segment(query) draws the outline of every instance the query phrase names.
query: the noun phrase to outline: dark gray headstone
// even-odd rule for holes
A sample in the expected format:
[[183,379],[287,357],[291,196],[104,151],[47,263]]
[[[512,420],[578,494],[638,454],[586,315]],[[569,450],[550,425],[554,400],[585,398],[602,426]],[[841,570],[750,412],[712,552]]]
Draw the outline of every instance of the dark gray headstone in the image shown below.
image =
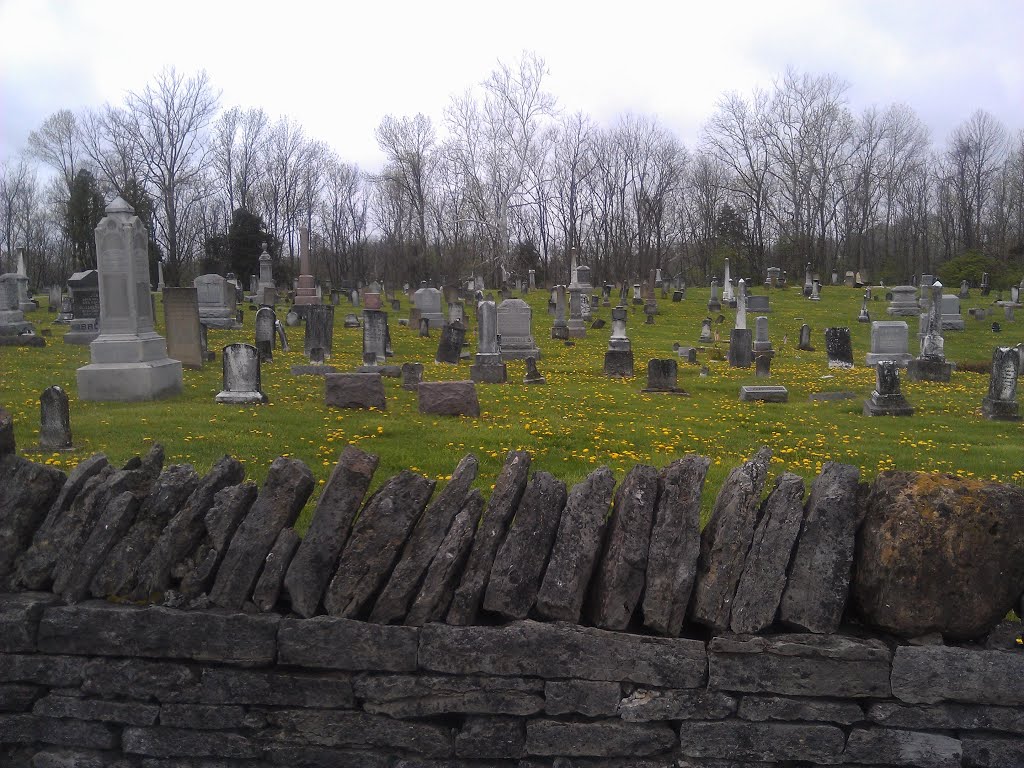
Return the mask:
[[68,396],[60,386],[50,386],[40,395],[40,417],[41,421],[40,436],[40,448],[47,450],[67,450],[72,448],[72,439]]
[[730,332],[730,341],[728,362],[731,367],[749,368],[753,361],[753,351],[752,346],[753,342],[752,331],[749,329],[734,329]]
[[305,323],[304,352],[307,359],[311,359],[312,350],[317,349],[322,350],[321,362],[331,357],[333,346],[334,309],[333,305],[313,304],[305,307]]
[[236,343],[225,346],[222,352],[223,382],[222,391],[216,395],[215,400],[219,403],[265,403],[269,398],[262,392],[261,383],[260,358],[256,347],[246,344]]
[[825,329],[825,341],[826,353],[829,367],[851,368],[854,364],[850,329],[846,327],[830,327]]
[[271,307],[262,307],[256,311],[255,324],[255,344],[260,356],[261,361],[272,362],[273,358],[273,351],[276,345],[276,314]]
[[452,364],[456,365],[459,363],[466,332],[465,327],[459,322],[446,324],[441,332],[435,362]]

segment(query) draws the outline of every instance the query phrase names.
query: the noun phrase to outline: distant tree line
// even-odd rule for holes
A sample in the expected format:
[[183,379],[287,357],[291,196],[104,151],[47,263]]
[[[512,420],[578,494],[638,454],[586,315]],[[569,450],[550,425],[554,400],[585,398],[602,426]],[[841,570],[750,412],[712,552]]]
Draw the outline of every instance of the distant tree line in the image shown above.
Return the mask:
[[[517,62],[500,64],[484,81],[450,100],[439,126],[423,115],[384,117],[375,137],[387,160],[378,174],[361,171],[286,115],[274,121],[260,108],[222,107],[205,71],[189,77],[169,68],[117,105],[52,114],[31,136],[22,154],[0,163],[0,267],[11,270],[18,245],[29,252],[30,277],[38,284],[62,280],[72,271],[96,265],[92,229],[115,193],[129,201],[152,232],[151,258],[163,260],[166,283],[179,284],[200,271],[235,271],[242,280],[257,271],[256,260],[266,242],[282,281],[295,274],[299,228],[307,227],[318,276],[337,285],[382,278],[392,284],[484,274],[494,283],[504,274],[537,270],[540,280],[567,280],[569,251],[575,248],[600,282],[644,277],[653,268],[704,285],[729,257],[737,273],[761,278],[770,265],[801,277],[806,262],[821,272],[860,270],[891,283],[959,259],[958,274],[986,269],[1007,282],[1024,272],[1024,130],[1013,134],[988,112],[976,110],[940,145],[910,106],[899,104],[852,113],[841,78],[786,70],[768,90],[724,93],[704,126],[698,146],[688,148],[654,116],[628,114],[604,126],[584,113],[563,113],[545,85],[548,73],[543,59],[525,52]],[[39,181],[39,162],[54,170],[48,185]]]

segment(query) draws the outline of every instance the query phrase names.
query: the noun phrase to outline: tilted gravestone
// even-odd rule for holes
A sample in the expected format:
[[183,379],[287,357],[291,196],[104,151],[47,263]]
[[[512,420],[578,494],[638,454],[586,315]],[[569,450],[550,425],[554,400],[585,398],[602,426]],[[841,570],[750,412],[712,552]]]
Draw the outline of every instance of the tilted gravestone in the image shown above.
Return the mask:
[[460,322],[444,326],[439,341],[435,362],[452,364],[456,365],[459,363],[466,331]]
[[1011,347],[998,347],[994,350],[988,394],[982,400],[982,413],[987,419],[1015,421],[1020,419],[1018,405],[1016,398],[1016,389],[1021,361],[1019,349]]
[[254,346],[241,343],[237,343],[224,346],[222,353],[223,379],[222,390],[215,397],[216,403],[245,404],[266,403],[268,399],[261,389],[261,371],[259,351]]

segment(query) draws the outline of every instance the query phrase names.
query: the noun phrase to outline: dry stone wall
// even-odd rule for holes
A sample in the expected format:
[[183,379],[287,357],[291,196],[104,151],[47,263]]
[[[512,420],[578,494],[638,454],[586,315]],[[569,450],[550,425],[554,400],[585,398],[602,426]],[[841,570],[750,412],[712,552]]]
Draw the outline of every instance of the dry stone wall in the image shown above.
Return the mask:
[[[763,499],[770,457],[765,449],[730,474],[701,533],[698,507],[708,460],[689,456],[660,470],[638,465],[618,486],[605,468],[570,488],[517,452],[510,453],[487,503],[474,488],[478,462],[467,455],[440,494],[426,478],[404,471],[367,496],[378,460],[351,446],[343,451],[301,541],[292,526],[313,489],[310,471],[296,460],[276,458],[261,489],[245,481],[243,466],[226,456],[202,477],[186,466],[164,467],[160,447],[116,469],[100,454],[68,474],[26,461],[1,439],[0,526],[0,765],[42,768],[215,768],[287,766],[513,766],[755,767],[778,766],[1024,766],[1024,656],[1016,651],[1016,628],[997,621],[1020,595],[1022,490],[913,473],[886,473],[868,489],[850,467],[829,463],[805,491],[802,479],[782,473]],[[975,590],[926,588],[931,561]],[[911,585],[912,607],[889,599],[903,583]],[[989,601],[987,610],[956,611],[955,600]],[[915,530],[916,546],[899,546],[903,528]],[[956,540],[955,573],[942,563]],[[901,551],[900,563],[887,562],[885,551]],[[992,545],[991,558],[967,550]]]

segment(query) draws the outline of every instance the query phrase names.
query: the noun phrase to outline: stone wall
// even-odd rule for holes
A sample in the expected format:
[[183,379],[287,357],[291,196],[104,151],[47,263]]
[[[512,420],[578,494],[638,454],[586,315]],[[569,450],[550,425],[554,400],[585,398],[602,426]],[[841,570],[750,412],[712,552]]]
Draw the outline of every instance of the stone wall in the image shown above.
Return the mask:
[[764,449],[727,476],[703,531],[698,520],[707,459],[690,455],[662,469],[638,465],[618,484],[603,467],[571,489],[518,452],[510,453],[487,501],[475,489],[477,460],[464,457],[443,490],[410,471],[388,479],[368,496],[378,459],[351,446],[343,451],[301,541],[293,526],[314,485],[303,463],[278,457],[261,488],[245,481],[242,464],[225,456],[203,477],[186,465],[164,467],[160,446],[116,469],[101,454],[82,462],[68,475],[17,457],[5,412],[0,415],[0,765],[57,768],[226,768],[233,766],[740,766],[875,765],[937,767],[1024,765],[1024,656],[1017,651],[1017,626],[999,622],[1024,590],[1024,493],[1018,488],[918,473],[884,473],[868,487],[853,467],[827,463],[805,494],[804,480],[784,472],[765,495],[771,453]]

